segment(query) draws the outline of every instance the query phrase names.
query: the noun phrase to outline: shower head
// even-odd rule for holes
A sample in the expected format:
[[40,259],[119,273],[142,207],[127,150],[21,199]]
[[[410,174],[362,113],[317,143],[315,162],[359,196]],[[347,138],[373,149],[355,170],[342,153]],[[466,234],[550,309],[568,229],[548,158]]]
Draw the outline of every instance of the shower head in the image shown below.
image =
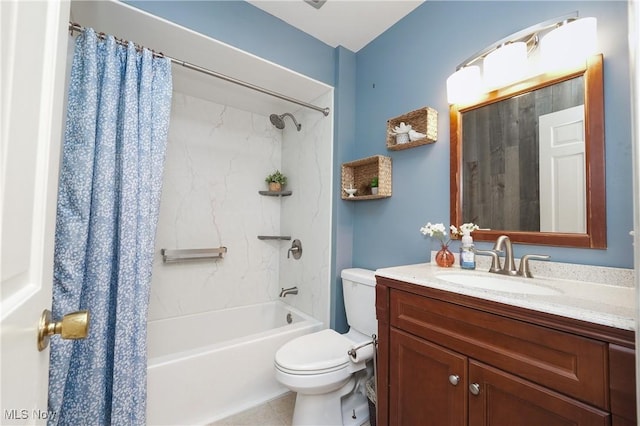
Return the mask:
[[276,114],[271,114],[270,116],[270,120],[273,125],[277,128],[280,129],[284,129],[285,125],[283,118],[283,116],[280,116]]
[[275,114],[271,114],[270,116],[270,120],[273,125],[278,129],[284,129],[285,126],[284,119],[285,116],[289,116],[293,121],[296,126],[297,130],[300,131],[301,129],[301,124],[298,123],[295,118],[291,113],[286,113],[279,115]]

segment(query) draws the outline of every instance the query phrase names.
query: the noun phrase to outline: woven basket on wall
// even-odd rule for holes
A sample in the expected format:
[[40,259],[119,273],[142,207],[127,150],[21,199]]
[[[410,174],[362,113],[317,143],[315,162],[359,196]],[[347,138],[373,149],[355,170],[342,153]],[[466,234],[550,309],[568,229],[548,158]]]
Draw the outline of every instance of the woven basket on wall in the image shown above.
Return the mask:
[[[384,198],[392,196],[392,173],[391,158],[381,155],[378,155],[342,164],[342,199],[350,200]],[[372,195],[370,185],[372,178],[378,176],[378,195]],[[358,190],[355,197],[349,198],[343,188],[355,188]]]
[[[422,145],[436,142],[437,138],[437,118],[438,114],[436,110],[430,107],[423,107],[400,116],[387,120],[387,134],[386,145],[389,150],[400,150]],[[411,125],[412,129],[420,133],[426,134],[425,138],[400,144],[396,143],[395,135],[391,134],[396,126],[399,126],[402,121],[407,125]]]

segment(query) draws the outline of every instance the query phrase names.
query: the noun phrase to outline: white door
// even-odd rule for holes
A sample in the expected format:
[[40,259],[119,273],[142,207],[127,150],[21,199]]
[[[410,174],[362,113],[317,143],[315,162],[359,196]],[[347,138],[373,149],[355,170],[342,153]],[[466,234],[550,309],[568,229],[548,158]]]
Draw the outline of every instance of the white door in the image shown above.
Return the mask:
[[547,232],[586,233],[586,169],[585,146],[584,104],[553,113],[543,115],[539,117],[540,222],[540,231]]
[[1,97],[0,206],[0,259],[0,345],[1,367],[0,424],[42,424],[51,413],[47,413],[47,395],[49,350],[38,351],[36,343],[37,327],[42,310],[51,308],[52,276],[56,199],[62,130],[69,2],[56,0],[43,0],[31,2],[1,0],[0,4],[1,32]]

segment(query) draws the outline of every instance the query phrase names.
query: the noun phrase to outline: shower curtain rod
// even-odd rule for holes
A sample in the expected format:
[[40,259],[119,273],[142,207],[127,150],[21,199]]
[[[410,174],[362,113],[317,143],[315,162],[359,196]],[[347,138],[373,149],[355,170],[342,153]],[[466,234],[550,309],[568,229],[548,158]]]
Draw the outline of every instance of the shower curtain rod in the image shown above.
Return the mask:
[[[328,107],[323,108],[279,93],[235,78],[194,64],[159,53],[152,49],[150,49],[156,57],[164,57],[168,59],[173,63],[198,72],[230,82],[283,100],[289,102],[311,109],[321,112],[328,117],[330,110]],[[69,22],[69,30],[72,36],[75,31],[81,32],[86,28],[79,24],[73,22]],[[128,41],[123,39],[115,38],[117,43],[123,45],[127,45]],[[99,38],[106,39],[106,34],[101,32],[97,34]],[[142,50],[144,47],[134,43],[137,50]]]

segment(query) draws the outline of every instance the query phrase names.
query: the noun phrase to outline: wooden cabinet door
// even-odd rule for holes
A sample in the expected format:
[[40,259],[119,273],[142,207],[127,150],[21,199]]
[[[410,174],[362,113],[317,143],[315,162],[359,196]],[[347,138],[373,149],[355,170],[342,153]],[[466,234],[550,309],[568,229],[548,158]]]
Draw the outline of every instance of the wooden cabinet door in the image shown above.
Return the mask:
[[391,327],[390,336],[390,361],[389,424],[402,426],[431,425],[464,426],[467,422],[467,358],[460,354],[398,330]]
[[[469,426],[567,426],[571,425],[588,426],[605,426],[610,425],[610,415],[606,412],[502,371],[470,359],[469,364]],[[470,388],[478,384],[478,395],[472,393]]]
[[628,426],[637,425],[636,401],[635,394],[636,385],[635,364],[635,350],[617,345],[609,344],[609,374],[612,421],[612,426]]

